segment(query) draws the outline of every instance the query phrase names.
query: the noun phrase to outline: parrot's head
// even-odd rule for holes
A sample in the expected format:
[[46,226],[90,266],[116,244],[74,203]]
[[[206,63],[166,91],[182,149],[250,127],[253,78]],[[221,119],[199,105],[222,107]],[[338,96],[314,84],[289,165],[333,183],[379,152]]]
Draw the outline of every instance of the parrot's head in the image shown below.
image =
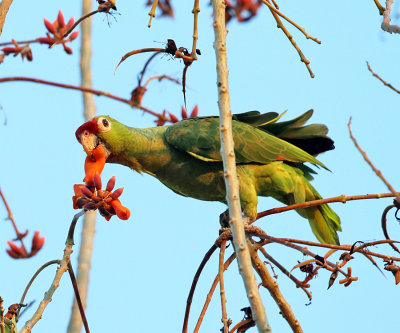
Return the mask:
[[77,129],[75,134],[77,139],[82,145],[85,151],[89,157],[94,158],[93,154],[95,150],[100,144],[103,146],[106,160],[112,159],[112,155],[117,154],[124,149],[124,140],[122,140],[126,131],[130,132],[128,128],[114,119],[108,116],[98,116],[84,123]]

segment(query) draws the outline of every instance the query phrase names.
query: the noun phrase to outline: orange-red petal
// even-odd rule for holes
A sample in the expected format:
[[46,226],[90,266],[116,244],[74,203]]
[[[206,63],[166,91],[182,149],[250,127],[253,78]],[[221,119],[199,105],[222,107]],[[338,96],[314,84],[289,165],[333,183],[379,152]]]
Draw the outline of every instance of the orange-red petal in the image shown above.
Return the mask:
[[85,176],[84,180],[89,186],[93,186],[94,184],[94,176],[96,172],[100,175],[105,165],[106,159],[104,148],[100,143],[93,151],[93,158],[88,156],[86,157],[85,162]]
[[130,213],[129,209],[123,206],[119,200],[120,199],[115,199],[111,201],[110,204],[113,208],[115,210],[116,214],[120,219],[125,220],[129,219],[130,215]]

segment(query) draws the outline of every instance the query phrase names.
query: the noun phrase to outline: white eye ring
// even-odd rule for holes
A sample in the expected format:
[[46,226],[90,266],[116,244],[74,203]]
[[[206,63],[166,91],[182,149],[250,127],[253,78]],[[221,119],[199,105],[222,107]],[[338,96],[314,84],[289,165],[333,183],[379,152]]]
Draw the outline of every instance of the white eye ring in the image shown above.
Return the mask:
[[98,118],[97,124],[100,132],[104,133],[109,131],[111,128],[111,122],[107,119],[103,117],[99,117],[101,118]]

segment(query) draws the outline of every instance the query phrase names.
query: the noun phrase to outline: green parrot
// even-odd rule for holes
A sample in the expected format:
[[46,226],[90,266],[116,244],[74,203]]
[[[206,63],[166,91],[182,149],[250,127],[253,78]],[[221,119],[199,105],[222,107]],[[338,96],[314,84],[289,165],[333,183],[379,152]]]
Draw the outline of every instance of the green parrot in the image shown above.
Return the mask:
[[[188,118],[168,126],[162,126],[142,129],[129,127],[108,116],[98,116],[80,126],[76,132],[77,139],[83,146],[89,157],[93,155],[93,151],[100,143],[104,147],[106,162],[122,164],[138,172],[152,175],[176,193],[188,197],[209,201],[218,201],[226,204],[226,195],[220,146],[219,118],[215,116]],[[312,109],[291,121],[279,122],[280,117],[275,111],[262,114],[258,110],[234,115],[232,119],[232,126],[241,204],[243,211],[252,221],[256,220],[258,196],[270,196],[288,205],[322,198],[309,182],[315,172],[303,163],[308,162],[317,166],[327,168],[314,157],[320,153],[334,148],[333,141],[326,135],[328,131],[327,126],[319,124],[304,125],[313,113]],[[309,221],[312,231],[320,242],[339,245],[337,231],[341,231],[340,219],[327,204],[320,206],[298,209],[298,213]]]

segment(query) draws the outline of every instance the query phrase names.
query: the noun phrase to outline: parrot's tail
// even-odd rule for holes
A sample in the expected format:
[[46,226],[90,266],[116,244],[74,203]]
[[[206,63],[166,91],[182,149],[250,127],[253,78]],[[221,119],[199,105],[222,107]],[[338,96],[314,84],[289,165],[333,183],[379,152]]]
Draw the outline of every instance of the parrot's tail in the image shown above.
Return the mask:
[[[339,239],[336,231],[341,231],[340,220],[339,216],[326,204],[323,205],[301,209],[298,210],[298,213],[308,219],[313,232],[319,241],[322,243],[334,244],[339,245]],[[314,200],[321,199],[321,197],[315,189],[310,185],[309,185],[312,192],[314,196]]]

